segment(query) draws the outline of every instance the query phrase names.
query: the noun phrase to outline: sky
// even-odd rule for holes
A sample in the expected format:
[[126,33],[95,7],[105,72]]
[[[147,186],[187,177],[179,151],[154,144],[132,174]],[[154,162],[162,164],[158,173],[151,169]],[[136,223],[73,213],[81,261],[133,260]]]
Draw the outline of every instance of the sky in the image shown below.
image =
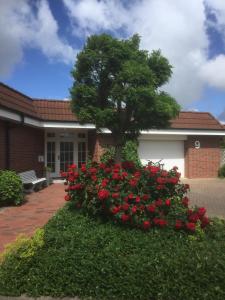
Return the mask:
[[53,99],[66,99],[70,97],[69,89],[73,82],[71,71],[75,63],[77,53],[82,50],[88,36],[105,32],[121,39],[127,39],[137,32],[141,37],[141,48],[149,51],[161,49],[162,54],[168,58],[173,68],[173,74],[169,82],[162,88],[174,97],[184,110],[208,111],[225,123],[225,0],[101,0],[0,0],[0,81],[31,97]]

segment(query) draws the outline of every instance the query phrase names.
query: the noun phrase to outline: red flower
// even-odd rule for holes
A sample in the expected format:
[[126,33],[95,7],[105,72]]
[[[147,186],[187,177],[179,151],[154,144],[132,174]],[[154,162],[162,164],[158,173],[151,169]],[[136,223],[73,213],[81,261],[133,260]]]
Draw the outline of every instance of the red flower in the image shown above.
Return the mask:
[[149,166],[148,168],[151,173],[155,174],[161,169],[159,167],[153,166]]
[[167,221],[163,219],[155,218],[154,217],[153,221],[155,225],[157,225],[162,228],[163,227],[167,225]]
[[93,181],[97,181],[97,176],[96,175],[92,175],[91,178]]
[[102,181],[101,185],[102,187],[106,187],[109,181],[107,178],[104,178]]
[[120,194],[118,193],[112,193],[112,198],[116,199],[119,198]]
[[129,182],[130,186],[135,187],[137,184],[137,179],[130,179]]
[[137,211],[137,206],[133,206],[132,209],[131,209],[133,214],[135,214]]
[[165,201],[165,205],[169,207],[171,204],[171,200],[170,199],[166,199]]
[[147,210],[151,213],[154,213],[156,208],[155,205],[151,204],[147,206]]
[[87,165],[83,164],[81,166],[81,170],[84,174],[86,171],[86,166]]
[[100,163],[99,166],[100,169],[105,169],[106,165],[104,163]]
[[112,177],[113,180],[120,180],[121,178],[121,177],[118,173],[114,173]]
[[122,172],[122,178],[125,179],[128,175],[128,173],[126,172]]
[[163,204],[162,200],[159,198],[159,199],[155,201],[155,205],[158,207],[162,206]]
[[97,169],[93,167],[89,169],[89,172],[92,174],[96,174],[97,173]]
[[166,181],[164,178],[160,177],[159,176],[156,180],[157,183],[161,185],[165,183]]
[[76,169],[77,168],[76,164],[72,164],[72,166],[71,164],[69,168],[72,169]]
[[145,194],[142,196],[142,198],[145,202],[146,201],[149,199],[149,195]]
[[148,229],[149,229],[151,225],[150,223],[151,222],[147,220],[142,222],[144,223],[141,225],[143,225],[143,229],[147,230]]
[[118,213],[120,211],[120,207],[116,206],[114,206],[112,210],[112,214],[114,214],[114,215]]
[[64,199],[66,200],[64,201],[70,201],[71,199],[70,195],[65,195]]
[[129,219],[130,218],[129,215],[123,214],[121,215],[121,219],[123,222],[127,222]]
[[176,220],[175,227],[177,230],[181,229],[183,226],[183,224],[181,220]]
[[133,192],[132,194],[131,192],[128,196],[128,197],[130,200],[134,198]]
[[136,171],[134,174],[134,177],[137,178],[137,179],[141,177],[141,172],[140,171]]
[[210,221],[208,217],[204,216],[201,218],[201,228],[205,228],[206,226],[210,224]]
[[98,197],[100,200],[104,200],[108,198],[110,194],[108,190],[103,190],[105,189],[101,190],[98,192]]
[[126,211],[129,209],[129,204],[128,203],[124,203],[122,206],[122,208],[125,212]]
[[83,185],[80,183],[73,185],[68,188],[71,190],[82,190],[83,189]]
[[145,205],[141,204],[143,205],[138,206],[141,208],[139,209],[143,211],[145,209]]
[[207,210],[203,207],[201,207],[199,208],[197,214],[198,212],[199,217],[203,217],[205,215],[206,211]]
[[107,167],[106,169],[105,167],[105,172],[108,173],[112,172],[111,171],[111,168]]
[[128,196],[125,196],[124,199],[125,202],[128,202]]
[[166,177],[168,174],[169,173],[165,170],[162,170],[161,175],[162,177]]
[[65,178],[66,176],[67,178],[67,172],[65,172],[61,171],[60,174],[60,176]]
[[182,200],[182,204],[186,207],[188,207],[189,200],[188,197],[184,197]]
[[135,201],[137,203],[139,203],[141,199],[140,196],[136,196]]
[[199,217],[200,216],[196,213],[193,213],[189,215],[188,220],[193,223],[196,223],[198,221]]
[[195,230],[196,224],[192,222],[188,222],[187,224],[186,222],[186,227],[189,231],[194,232],[195,232]]

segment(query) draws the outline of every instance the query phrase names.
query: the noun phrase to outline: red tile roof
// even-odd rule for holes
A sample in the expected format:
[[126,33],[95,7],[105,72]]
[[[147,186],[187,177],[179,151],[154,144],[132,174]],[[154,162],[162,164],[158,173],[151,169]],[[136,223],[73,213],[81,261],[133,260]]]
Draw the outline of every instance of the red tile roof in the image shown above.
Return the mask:
[[37,113],[35,108],[33,105],[33,100],[29,97],[0,82],[0,106],[2,106],[10,110],[17,111],[26,115],[34,117],[37,117]]
[[171,120],[171,126],[172,128],[187,129],[224,129],[223,125],[211,114],[207,112],[180,112],[180,113],[177,119]]
[[35,107],[37,112],[42,119],[48,121],[78,121],[76,116],[72,112],[70,106],[70,101],[54,100],[34,99],[33,102],[34,107]]
[[[66,100],[34,99],[31,98],[13,89],[2,83],[0,83],[0,106],[6,107],[8,109],[16,111],[35,118],[47,121],[52,121],[77,122],[78,120],[76,116],[72,112],[70,106],[70,101]],[[222,125],[214,116],[207,112],[180,112],[179,116],[175,119],[171,121],[171,129],[206,129],[223,130],[225,129],[225,125]]]

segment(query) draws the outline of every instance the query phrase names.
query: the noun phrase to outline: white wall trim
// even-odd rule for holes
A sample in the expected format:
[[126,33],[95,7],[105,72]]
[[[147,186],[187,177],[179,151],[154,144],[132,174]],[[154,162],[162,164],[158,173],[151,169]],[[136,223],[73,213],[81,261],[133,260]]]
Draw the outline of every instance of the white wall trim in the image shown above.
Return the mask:
[[146,140],[157,140],[161,141],[159,140],[166,141],[164,140],[171,141],[182,141],[187,140],[187,135],[157,135],[145,134],[146,135],[141,134],[143,135],[140,135],[138,139],[139,141]]
[[46,121],[42,123],[42,127],[47,128],[67,128],[84,129],[95,129],[95,125],[93,124],[88,124],[90,123],[84,124],[69,122],[46,122]]
[[22,118],[21,119],[21,115],[18,114],[7,110],[3,109],[0,108],[0,117],[4,118],[5,119],[9,119],[14,121],[21,122]]
[[222,129],[221,131],[217,130],[192,130],[174,129],[169,129],[165,130],[151,130],[141,131],[141,135],[200,135],[205,136],[203,135],[210,136],[225,136],[225,130],[223,131]]

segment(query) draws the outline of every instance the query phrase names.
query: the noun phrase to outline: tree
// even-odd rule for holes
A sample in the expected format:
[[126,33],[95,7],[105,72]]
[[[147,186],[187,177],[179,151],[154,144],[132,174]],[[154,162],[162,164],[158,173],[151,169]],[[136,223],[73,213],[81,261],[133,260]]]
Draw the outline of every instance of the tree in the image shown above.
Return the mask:
[[78,54],[76,63],[72,72],[74,79],[73,87],[71,89],[72,105],[72,109],[77,115],[80,122],[90,122],[96,124],[96,129],[107,128],[111,131],[115,143],[116,151],[115,157],[116,161],[121,161],[121,149],[127,139],[136,139],[142,130],[154,128],[164,128],[169,126],[170,119],[175,117],[178,113],[180,108],[176,101],[168,94],[159,89],[163,84],[167,83],[172,73],[172,67],[166,58],[162,56],[160,51],[153,51],[150,55],[147,51],[139,49],[140,39],[138,35],[134,35],[130,39],[124,40],[117,39],[107,34],[102,34],[89,37],[82,51]]

